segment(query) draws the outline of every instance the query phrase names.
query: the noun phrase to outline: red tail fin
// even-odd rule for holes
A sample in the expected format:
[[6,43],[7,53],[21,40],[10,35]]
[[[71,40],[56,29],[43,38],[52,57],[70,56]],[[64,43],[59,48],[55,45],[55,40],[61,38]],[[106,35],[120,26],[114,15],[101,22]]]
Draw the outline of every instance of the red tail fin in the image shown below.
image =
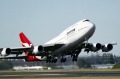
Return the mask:
[[[29,41],[31,40],[28,40],[28,39],[24,34],[22,31],[19,35],[20,39],[22,43],[23,48],[24,47],[28,47],[32,45],[33,44]],[[24,60],[27,61],[40,61],[40,59],[39,59],[35,56],[29,56],[28,53],[30,52],[25,52],[24,51],[25,55],[28,55],[26,59]]]
[[[19,35],[20,39],[22,43],[23,48],[24,47],[28,47],[32,45],[32,44],[24,34],[22,31]],[[26,56],[28,53],[28,52],[24,52]]]
[[22,31],[19,35],[20,39],[22,43],[23,47],[27,47],[32,45],[32,43],[31,43],[29,39],[28,41],[28,39],[24,34]]

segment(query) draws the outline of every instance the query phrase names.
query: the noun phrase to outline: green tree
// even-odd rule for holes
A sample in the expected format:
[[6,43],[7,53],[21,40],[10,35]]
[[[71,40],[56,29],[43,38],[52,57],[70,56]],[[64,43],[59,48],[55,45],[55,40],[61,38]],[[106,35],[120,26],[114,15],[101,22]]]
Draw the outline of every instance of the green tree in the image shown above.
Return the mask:
[[113,67],[113,69],[120,69],[120,62],[117,62]]
[[114,64],[115,60],[114,62],[114,58],[113,54],[108,53],[104,53],[102,57],[103,57],[103,64]]
[[82,58],[80,58],[79,60],[78,58],[77,65],[79,68],[91,68],[91,66],[90,62],[87,61],[89,60]]
[[113,54],[110,54],[110,64],[114,64],[115,60],[114,62],[114,58]]

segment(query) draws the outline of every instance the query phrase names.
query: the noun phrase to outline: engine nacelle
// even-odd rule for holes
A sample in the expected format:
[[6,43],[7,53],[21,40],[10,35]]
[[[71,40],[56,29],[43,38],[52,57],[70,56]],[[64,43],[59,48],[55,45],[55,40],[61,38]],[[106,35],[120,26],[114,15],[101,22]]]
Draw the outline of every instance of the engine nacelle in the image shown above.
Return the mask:
[[34,55],[42,53],[44,51],[44,47],[40,45],[41,46],[35,46],[33,49],[33,54],[36,54]]
[[99,43],[95,43],[94,45],[93,43],[92,50],[93,51],[95,52],[100,50],[101,48],[101,44]]
[[9,48],[3,48],[3,50],[1,52],[1,56],[7,56],[11,54],[11,49]]
[[89,48],[87,50],[95,52],[101,49],[101,44],[100,43],[96,43],[92,44],[93,43],[88,43],[87,45],[86,43],[86,48]]
[[113,49],[113,45],[111,44],[106,44],[102,46],[102,52],[108,52],[112,50]]

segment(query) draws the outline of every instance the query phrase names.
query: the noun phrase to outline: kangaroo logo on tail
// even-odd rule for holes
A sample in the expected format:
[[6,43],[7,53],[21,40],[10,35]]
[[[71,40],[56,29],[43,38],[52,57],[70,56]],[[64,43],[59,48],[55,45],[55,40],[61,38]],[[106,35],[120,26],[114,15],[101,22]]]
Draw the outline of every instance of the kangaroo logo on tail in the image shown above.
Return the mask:
[[32,46],[32,42],[31,44],[30,40],[28,40],[28,39],[24,34],[22,31],[19,35],[20,37],[20,41],[21,39],[22,45],[23,47],[27,47]]
[[[19,35],[21,42],[23,47],[29,47],[33,45],[30,41],[29,39],[28,41],[28,39],[24,34],[22,31]],[[28,53],[28,52],[24,52],[26,56]]]

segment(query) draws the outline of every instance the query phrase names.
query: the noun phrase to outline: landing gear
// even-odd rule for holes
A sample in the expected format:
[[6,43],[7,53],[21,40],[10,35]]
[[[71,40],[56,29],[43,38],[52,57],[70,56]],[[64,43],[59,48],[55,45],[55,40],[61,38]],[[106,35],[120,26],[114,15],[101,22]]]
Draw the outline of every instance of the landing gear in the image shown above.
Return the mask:
[[62,62],[60,63],[64,63],[67,59],[63,57],[62,57],[60,61]]
[[51,55],[49,55],[48,54],[46,63],[56,63],[57,62],[57,58],[56,57],[54,58],[53,59]]
[[73,63],[75,61],[77,61],[78,55],[76,54],[74,54],[72,59]]
[[72,61],[75,62],[76,61],[77,63],[77,60],[78,56],[81,51],[81,49],[79,47],[78,49],[74,51],[74,53],[70,56],[72,57]]
[[52,58],[51,55],[48,55],[47,58],[46,63],[50,63]]
[[51,63],[56,63],[57,62],[57,58],[53,58],[51,61]]

